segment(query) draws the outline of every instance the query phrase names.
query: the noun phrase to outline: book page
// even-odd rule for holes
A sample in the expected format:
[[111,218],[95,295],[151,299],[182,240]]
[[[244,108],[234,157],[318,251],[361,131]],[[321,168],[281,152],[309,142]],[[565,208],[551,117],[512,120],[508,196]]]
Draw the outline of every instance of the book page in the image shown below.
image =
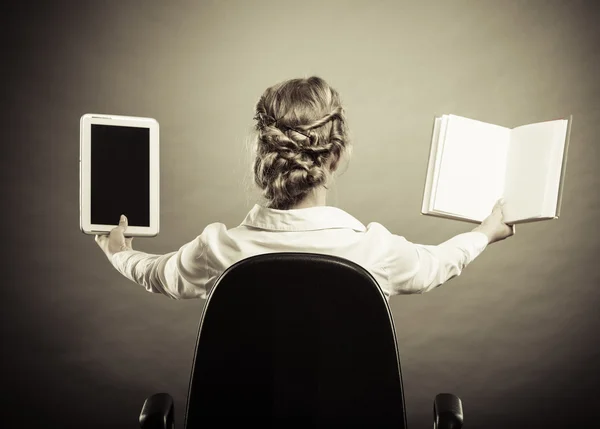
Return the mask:
[[557,207],[559,196],[561,177],[563,165],[563,161],[567,154],[565,152],[568,148],[568,142],[569,120],[565,119],[563,120],[554,121],[554,135],[553,148],[550,157],[550,164],[543,211],[543,216],[558,216]]
[[434,210],[454,214],[458,216],[481,221],[489,215],[495,202],[503,195],[505,178],[510,129],[496,125],[457,116],[450,114],[443,144],[437,187],[435,194]]
[[[562,158],[558,158],[557,146],[564,144],[564,134],[557,139],[556,121],[549,121],[516,127],[512,130],[508,154],[505,193],[506,202],[505,211],[505,218],[508,223],[512,220],[526,219],[543,215],[547,190],[552,172],[559,168]],[[566,132],[566,125],[563,130]]]
[[438,143],[440,135],[440,129],[442,121],[442,117],[435,117],[433,129],[427,168],[426,173],[426,177],[424,189],[421,213],[424,214],[429,212],[431,205],[433,184],[435,180],[434,174],[435,170],[434,166],[437,158],[437,150],[439,146]]
[[442,157],[441,157],[443,149],[443,142],[445,138],[448,120],[448,115],[443,115],[439,121],[439,128],[437,136],[435,153],[433,161],[433,168],[432,187],[429,198],[430,198],[429,203],[428,209],[432,210],[434,206],[435,196],[439,179],[439,174],[441,162]]

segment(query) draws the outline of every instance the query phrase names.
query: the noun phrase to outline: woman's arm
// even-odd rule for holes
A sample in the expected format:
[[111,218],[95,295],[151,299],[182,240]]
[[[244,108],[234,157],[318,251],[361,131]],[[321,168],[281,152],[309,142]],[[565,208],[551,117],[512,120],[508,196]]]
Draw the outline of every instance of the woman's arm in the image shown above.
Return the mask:
[[125,234],[128,224],[127,216],[122,215],[118,226],[112,229],[108,235],[96,235],[95,240],[99,246],[116,269],[127,278],[143,286],[150,292],[163,294],[173,299],[206,298],[206,285],[209,279],[203,245],[200,236],[183,246],[176,252],[160,255],[149,254],[132,249],[132,238],[126,238]]
[[490,215],[478,226],[470,232],[458,235],[437,246],[414,244],[407,241],[402,237],[393,236],[392,243],[392,262],[397,260],[397,263],[390,263],[386,269],[389,275],[389,283],[392,290],[399,294],[404,293],[423,293],[433,289],[453,278],[460,275],[465,267],[481,254],[488,245],[504,239],[515,234],[514,225],[508,225],[503,222],[503,214],[504,200],[500,199],[495,204]]
[[206,284],[209,278],[207,268],[204,263],[203,253],[204,249],[199,236],[194,240],[181,247],[178,251],[160,255],[149,254],[133,250],[126,250],[114,254],[111,259],[113,266],[123,275],[134,282],[142,286],[151,293],[161,293],[173,299],[206,298]]
[[465,267],[478,257],[488,245],[488,237],[480,232],[468,232],[456,236],[436,246],[430,245],[414,244],[399,236],[393,236],[392,250],[394,255],[386,269],[389,285],[394,294],[421,294],[432,290],[461,274]]

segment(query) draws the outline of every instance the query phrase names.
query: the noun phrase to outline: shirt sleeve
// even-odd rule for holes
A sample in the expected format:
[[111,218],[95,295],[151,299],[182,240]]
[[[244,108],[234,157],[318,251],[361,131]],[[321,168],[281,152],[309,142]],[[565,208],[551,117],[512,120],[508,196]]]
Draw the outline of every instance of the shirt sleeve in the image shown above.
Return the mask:
[[393,235],[391,250],[392,256],[385,268],[388,275],[388,282],[393,294],[419,294],[430,291],[462,273],[463,269],[480,255],[488,245],[488,237],[480,232],[474,231],[457,235],[438,245],[429,245],[415,244],[408,241],[403,237],[397,235]]
[[160,293],[174,299],[206,298],[206,285],[209,279],[208,272],[203,256],[205,248],[199,236],[194,241],[187,243],[177,251],[161,255],[150,254],[134,250],[118,252],[112,256],[112,264],[120,273],[130,280],[142,286],[151,293]]

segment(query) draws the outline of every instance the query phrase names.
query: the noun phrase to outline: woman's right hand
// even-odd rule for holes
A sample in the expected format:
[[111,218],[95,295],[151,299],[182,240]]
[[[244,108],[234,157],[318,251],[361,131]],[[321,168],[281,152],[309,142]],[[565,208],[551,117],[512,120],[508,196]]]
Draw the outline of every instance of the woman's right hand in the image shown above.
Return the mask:
[[497,201],[492,210],[492,213],[478,226],[472,230],[484,233],[488,238],[488,245],[505,239],[515,234],[515,225],[507,225],[503,220],[504,216],[503,211],[504,201],[502,198]]

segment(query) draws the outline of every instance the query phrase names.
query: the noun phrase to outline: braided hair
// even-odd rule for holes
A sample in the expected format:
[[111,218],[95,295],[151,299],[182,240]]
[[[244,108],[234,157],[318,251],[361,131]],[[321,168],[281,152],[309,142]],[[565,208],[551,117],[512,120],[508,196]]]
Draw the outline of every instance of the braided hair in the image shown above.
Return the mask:
[[319,77],[289,80],[268,88],[256,104],[255,113],[257,136],[256,154],[253,169],[255,183],[263,192],[268,207],[283,210],[291,208],[300,202],[314,189],[321,186],[326,187],[331,175],[337,168],[343,153],[350,153],[350,147],[344,113],[338,93]]

